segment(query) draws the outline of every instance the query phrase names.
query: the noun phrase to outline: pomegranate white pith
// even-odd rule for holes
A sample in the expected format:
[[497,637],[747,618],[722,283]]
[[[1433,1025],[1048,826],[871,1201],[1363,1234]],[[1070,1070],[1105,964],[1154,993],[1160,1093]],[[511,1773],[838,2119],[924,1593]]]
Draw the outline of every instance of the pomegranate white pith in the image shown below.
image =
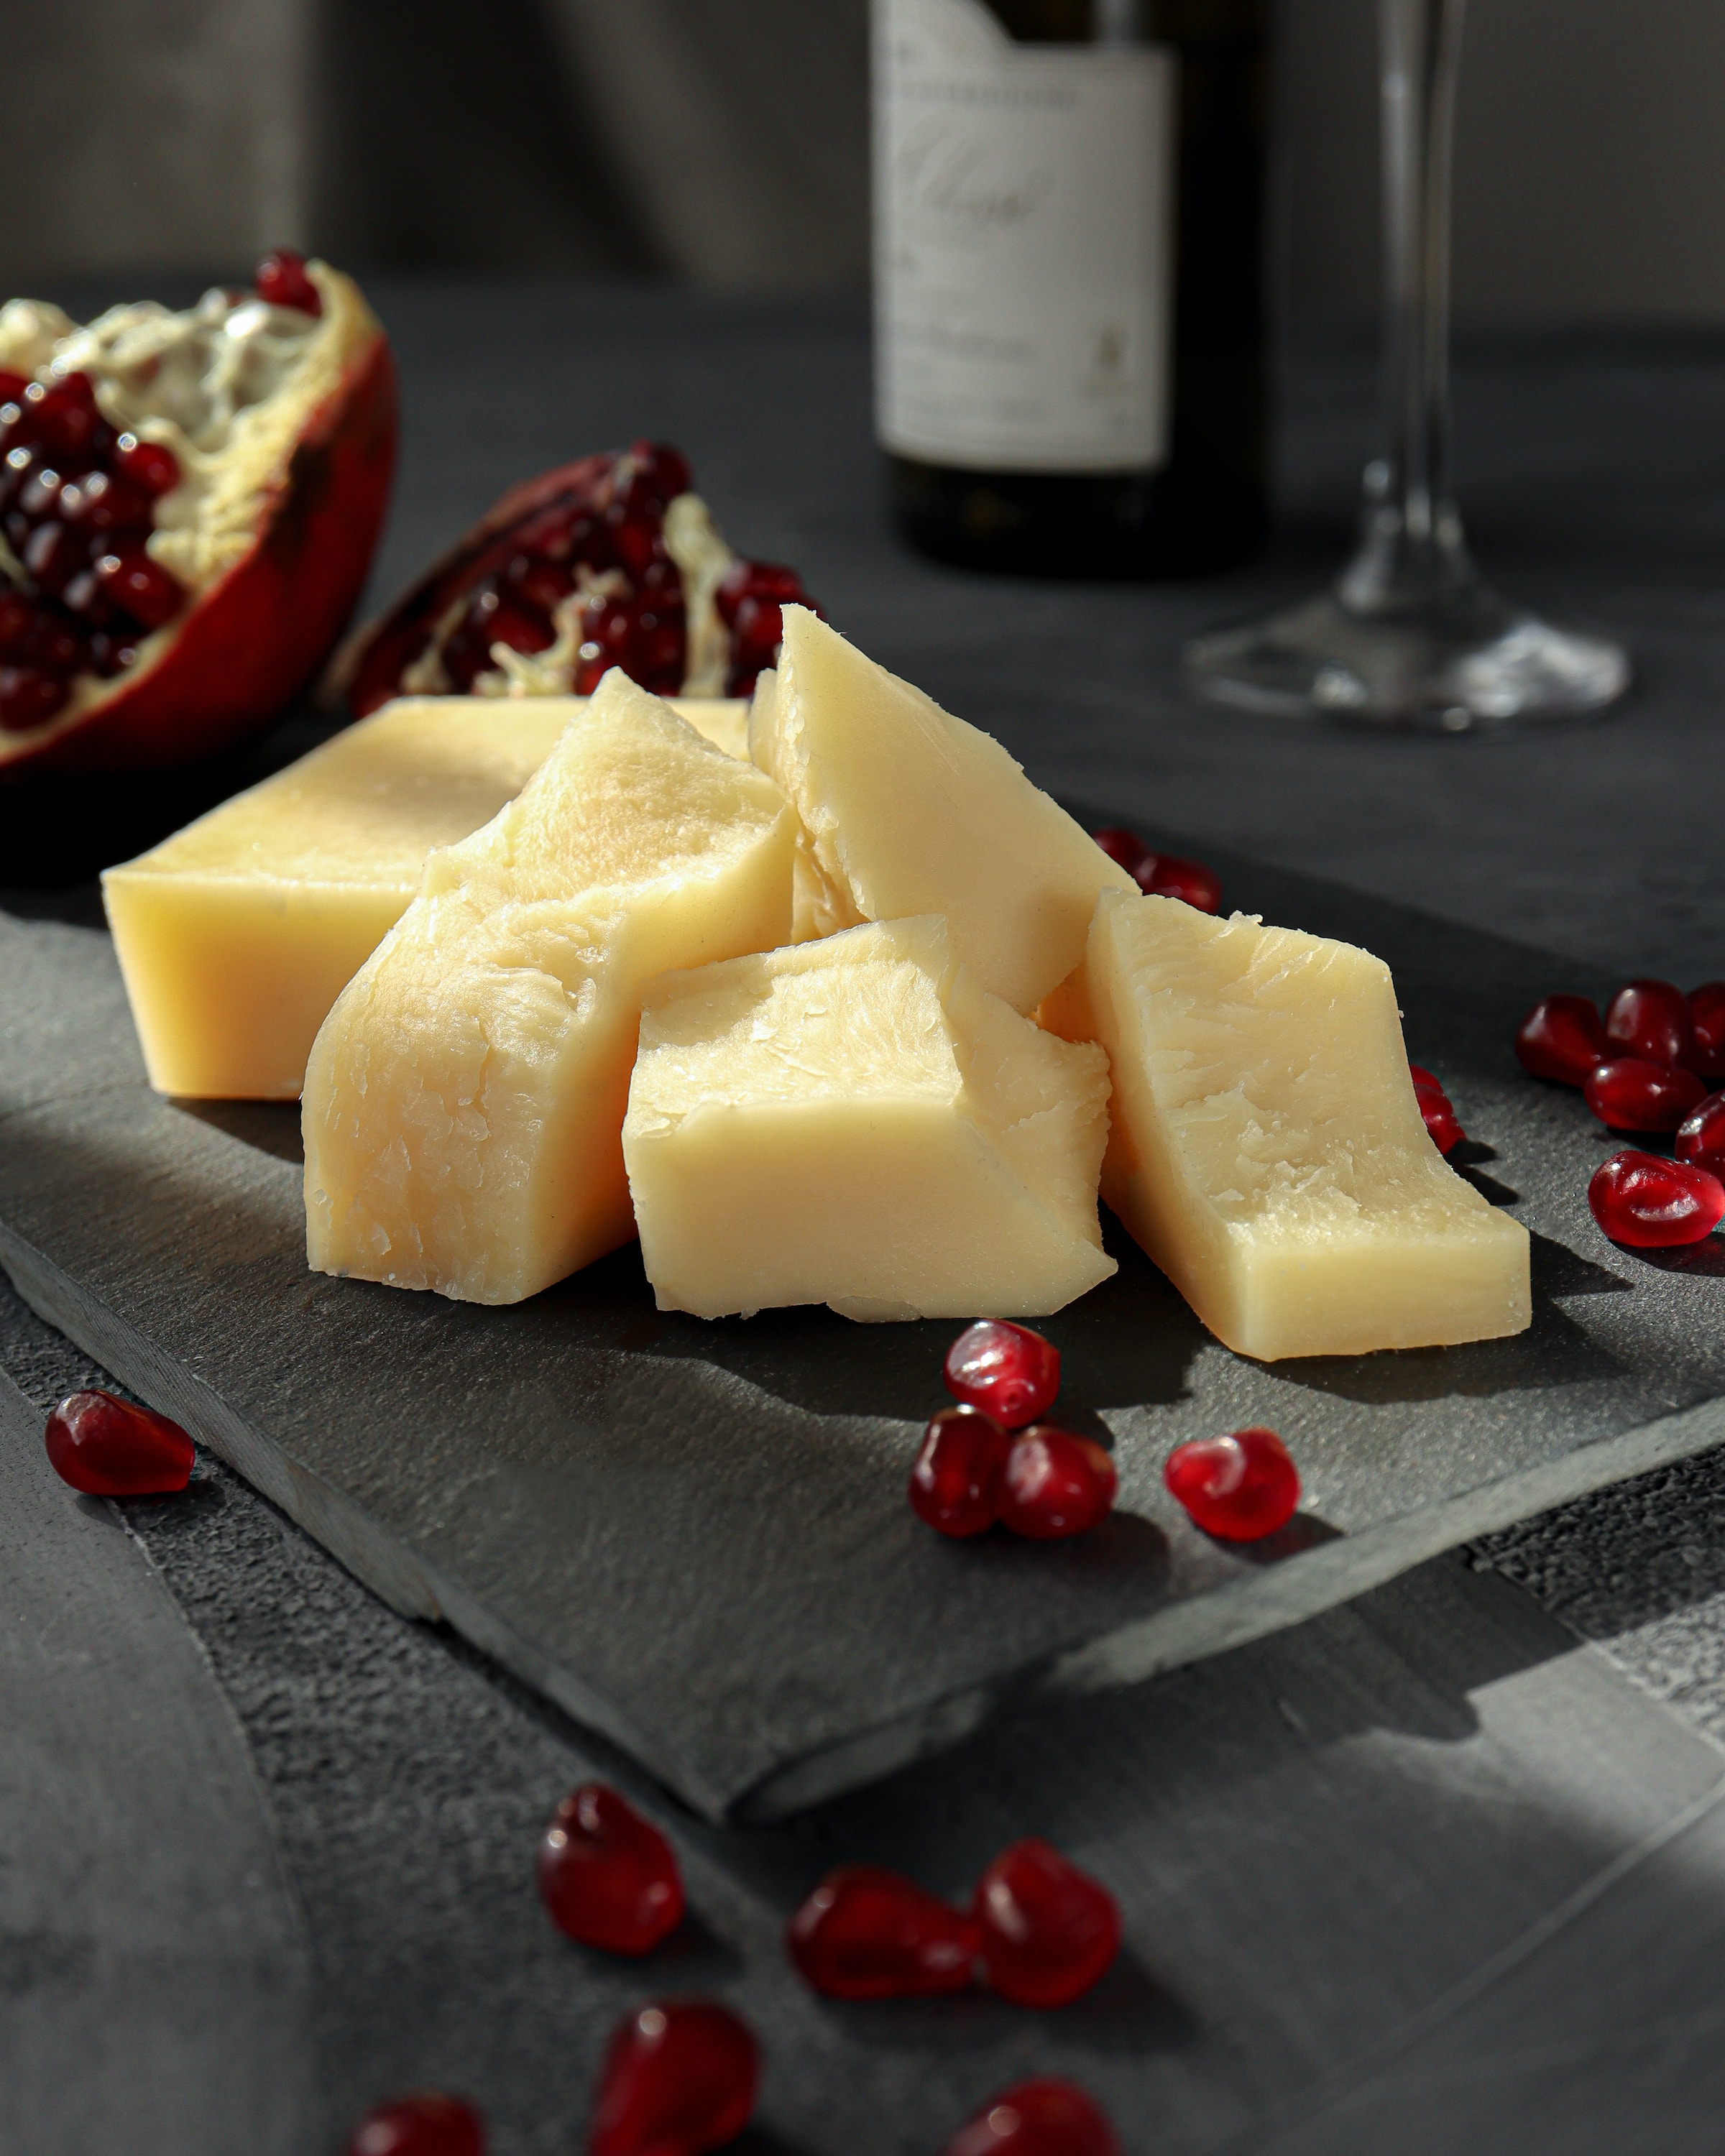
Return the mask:
[[[116,768],[175,761],[214,749],[274,716],[316,671],[352,608],[380,527],[394,451],[394,377],[382,331],[352,280],[319,263],[300,270],[305,306],[272,304],[255,292],[215,290],[181,314],[148,302],[116,308],[82,327],[45,302],[14,300],[0,311],[0,360],[16,402],[0,399],[0,446],[14,476],[5,508],[24,549],[0,544],[0,603],[25,601],[55,633],[66,700],[36,722],[17,696],[0,721],[0,768],[37,763]],[[104,480],[85,481],[77,451],[54,458],[16,420],[43,393],[81,379],[89,382],[111,467],[128,457],[170,477],[122,545],[146,600],[111,624],[96,539],[77,526]],[[36,663],[30,650],[0,655],[13,680]],[[66,576],[66,548],[88,547],[90,563]]]

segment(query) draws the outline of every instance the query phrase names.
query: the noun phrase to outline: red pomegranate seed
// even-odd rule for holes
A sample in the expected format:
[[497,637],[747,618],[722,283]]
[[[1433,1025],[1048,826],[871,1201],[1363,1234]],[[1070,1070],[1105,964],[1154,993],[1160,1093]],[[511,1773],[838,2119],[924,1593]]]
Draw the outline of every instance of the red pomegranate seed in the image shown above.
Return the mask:
[[1672,1066],[1686,1063],[1693,1051],[1692,1031],[1687,1000],[1681,991],[1669,983],[1641,978],[1620,988],[1606,1008],[1604,1029],[1610,1054]]
[[634,1957],[645,1954],[678,1927],[684,1912],[684,1892],[675,1856],[663,1834],[613,1789],[596,1782],[579,1788],[560,1803],[540,1845],[536,1868],[542,1897],[554,1922],[566,1935],[588,1945]]
[[70,696],[69,685],[64,677],[39,668],[0,666],[0,732],[25,733],[47,723],[64,707]]
[[1300,1499],[1300,1481],[1296,1466],[1279,1435],[1266,1428],[1256,1427],[1210,1439],[1189,1440],[1175,1448],[1166,1463],[1163,1477],[1168,1489],[1201,1529],[1216,1537],[1234,1541],[1255,1541],[1276,1532],[1292,1517]]
[[657,502],[649,501],[640,507],[629,510],[616,507],[608,515],[612,542],[620,562],[638,583],[657,559],[663,559],[662,526]]
[[1689,1244],[1703,1240],[1725,1216],[1725,1183],[1699,1166],[1628,1149],[1609,1157],[1595,1172],[1589,1185],[1589,1204],[1596,1222],[1610,1240],[1630,1247],[1659,1248]]
[[741,602],[747,598],[781,604],[802,601],[804,588],[798,572],[781,564],[739,558],[732,563],[715,590],[715,604],[726,627],[734,626]]
[[101,557],[95,566],[104,591],[113,603],[147,629],[159,628],[175,617],[185,604],[185,592],[175,577],[140,547],[128,547]]
[[1107,1891],[1043,1840],[1028,1836],[1003,1851],[983,1873],[976,1888],[972,1908],[982,1933],[980,1960],[991,1989],[1016,2004],[1039,2008],[1064,2007],[1091,1989],[1112,1964],[1120,1946],[1122,1928],[1117,1906]]
[[1690,1070],[1625,1055],[1599,1064],[1589,1075],[1582,1089],[1589,1107],[1611,1130],[1658,1133],[1674,1131],[1705,1096],[1705,1082]]
[[0,405],[18,403],[29,385],[31,377],[8,368],[0,367]]
[[17,592],[0,585],[0,659],[8,659],[23,652],[35,618],[35,609],[28,600]]
[[1093,1440],[1040,1422],[1024,1430],[1011,1442],[1001,1481],[1000,1519],[1011,1532],[1034,1540],[1065,1539],[1086,1531],[1101,1522],[1112,1507],[1117,1491],[1117,1474],[1110,1455]]
[[1040,2078],[1014,2085],[990,2099],[948,2143],[943,2156],[1122,2156],[1121,2143],[1110,2121],[1086,2092],[1070,2082],[1055,2078]]
[[928,1423],[909,1481],[909,1501],[916,1515],[942,1534],[960,1539],[983,1532],[999,1517],[1002,1477],[1011,1440],[993,1418],[971,1405],[962,1404],[939,1411]]
[[23,421],[32,438],[65,465],[76,468],[92,460],[92,452],[100,452],[113,438],[101,418],[90,378],[80,372],[56,377],[51,383],[32,382],[25,391],[22,406]]
[[177,459],[168,448],[126,432],[119,437],[114,459],[115,469],[153,498],[165,494],[180,484],[181,474]]
[[1535,1076],[1579,1086],[1596,1065],[1607,1059],[1611,1052],[1597,1008],[1587,998],[1570,994],[1553,994],[1542,998],[1526,1016],[1515,1037],[1515,1051],[1524,1069]]
[[82,533],[107,533],[121,531],[148,531],[153,516],[151,497],[139,483],[99,470],[66,483],[60,490],[56,513],[64,524]]
[[966,1328],[949,1349],[942,1372],[947,1389],[957,1399],[990,1415],[1006,1430],[1012,1430],[1034,1421],[1051,1405],[1060,1389],[1060,1353],[1041,1335],[1009,1321],[980,1320]]
[[62,1480],[84,1494],[103,1496],[126,1496],[177,1491],[186,1488],[196,1456],[192,1440],[180,1426],[162,1415],[100,1389],[75,1392],[59,1403],[48,1417],[44,1437],[49,1461]]
[[1216,914],[1219,906],[1222,886],[1213,871],[1200,863],[1173,855],[1147,852],[1132,870],[1142,891],[1147,895],[1178,899],[1205,913]]
[[347,2156],[485,2156],[486,2138],[480,2116],[463,2099],[442,2092],[420,2091],[386,2103],[366,2116],[347,2143]]
[[715,2002],[683,2000],[658,2002],[644,2006],[619,2026],[607,2050],[588,2146],[589,2156],[703,2156],[741,2133],[752,2115],[758,2076],[758,2051],[752,2034],[737,2015]]
[[973,1917],[946,1904],[905,1876],[885,1868],[859,1865],[840,1867],[828,1875],[798,1908],[787,1932],[787,1947],[793,1962],[812,1989],[827,1996],[853,2000],[944,1994],[967,1989],[981,1945],[981,1930]]
[[733,660],[737,666],[753,665],[757,669],[773,663],[783,639],[782,607],[771,601],[745,596],[737,608],[733,630]]
[[692,473],[687,457],[672,445],[641,439],[632,444],[627,455],[634,485],[662,506],[691,489]]
[[1135,834],[1122,827],[1104,827],[1091,833],[1094,840],[1109,858],[1134,876],[1148,850]]
[[1673,1138],[1673,1150],[1676,1158],[1725,1178],[1725,1091],[1716,1091],[1707,1096],[1680,1123]]
[[1687,998],[1695,1052],[1692,1066],[1703,1076],[1712,1079],[1725,1078],[1725,982],[1709,982],[1692,991]]
[[259,296],[271,305],[293,309],[315,317],[322,314],[322,297],[309,276],[302,256],[290,249],[278,249],[265,254],[257,266],[254,286]]

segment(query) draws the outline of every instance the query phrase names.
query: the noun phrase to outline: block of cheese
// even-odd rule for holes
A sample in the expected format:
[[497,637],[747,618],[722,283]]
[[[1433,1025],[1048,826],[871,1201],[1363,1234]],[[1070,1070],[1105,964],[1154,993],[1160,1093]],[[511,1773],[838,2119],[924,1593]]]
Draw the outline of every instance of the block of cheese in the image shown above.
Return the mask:
[[1028,1013],[1078,965],[1099,891],[1137,886],[1050,798],[1034,787],[1001,745],[868,659],[805,608],[786,606],[780,658],[772,687],[751,709],[750,749],[756,763],[774,778],[799,815],[815,866],[855,916],[871,921],[938,913],[949,919],[956,955],[981,985]]
[[1443,1344],[1516,1334],[1531,1322],[1528,1234],[1447,1166],[1427,1135],[1412,1088],[1391,975],[1380,960],[1348,945],[1236,916],[1213,919],[1173,899],[1109,894],[1099,901],[1083,967],[1043,1008],[1043,1021],[1067,1038],[1096,1040],[1108,1050],[1113,1082],[1112,1130],[1101,1182],[1104,1198],[1206,1324],[1230,1348],[1260,1360]]
[[777,944],[788,933],[793,817],[765,775],[711,746],[668,707],[613,670],[518,797],[480,832],[430,856],[418,896],[337,999],[316,1038],[306,1073],[303,1109],[308,1256],[311,1267],[492,1304],[521,1300],[634,1235],[620,1140],[644,983],[655,975]]
[[[337,994],[412,900],[429,852],[475,832],[521,790],[584,700],[555,698],[495,701],[454,696],[399,700],[103,878],[105,902],[151,1086],[166,1094],[192,1097],[298,1098],[312,1040]],[[674,706],[726,752],[747,759],[747,704],[715,699]]]
[[1032,1316],[1055,1311],[1117,1270],[1101,1245],[1095,1194],[1108,1124],[1106,1059],[1096,1048],[1060,1042],[986,991],[957,963],[945,921],[927,917],[857,927],[819,941],[667,977],[648,990],[623,1140],[646,1270],[660,1306],[710,1317],[819,1301],[855,1319]]

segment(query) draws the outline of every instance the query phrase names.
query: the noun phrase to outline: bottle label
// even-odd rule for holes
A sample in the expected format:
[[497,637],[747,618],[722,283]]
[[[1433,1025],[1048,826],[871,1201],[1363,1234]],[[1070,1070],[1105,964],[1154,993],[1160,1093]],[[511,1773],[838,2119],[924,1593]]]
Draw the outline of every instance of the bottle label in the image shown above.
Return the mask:
[[874,0],[874,148],[876,416],[880,440],[891,451],[935,462],[1005,471],[1153,469],[1167,461],[1177,55],[1161,46],[1015,45],[979,0]]

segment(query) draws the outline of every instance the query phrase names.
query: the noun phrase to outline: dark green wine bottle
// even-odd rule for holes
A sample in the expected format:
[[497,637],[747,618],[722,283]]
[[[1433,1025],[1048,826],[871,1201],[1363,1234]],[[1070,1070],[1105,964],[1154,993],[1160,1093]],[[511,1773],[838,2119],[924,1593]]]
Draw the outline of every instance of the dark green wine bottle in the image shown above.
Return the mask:
[[925,552],[979,567],[1101,576],[1201,572],[1241,558],[1261,537],[1266,504],[1268,336],[1265,251],[1269,0],[874,0],[875,417],[900,526]]

